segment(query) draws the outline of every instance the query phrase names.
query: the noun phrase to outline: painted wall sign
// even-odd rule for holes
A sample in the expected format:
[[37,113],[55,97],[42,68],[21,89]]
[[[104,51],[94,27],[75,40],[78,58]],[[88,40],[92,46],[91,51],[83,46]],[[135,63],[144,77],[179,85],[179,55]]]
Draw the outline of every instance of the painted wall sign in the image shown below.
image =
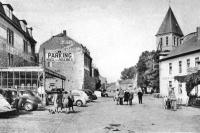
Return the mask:
[[62,50],[47,50],[46,53],[45,57],[46,55],[46,61],[52,62],[56,62],[69,61],[73,61],[73,54],[70,52],[69,52]]

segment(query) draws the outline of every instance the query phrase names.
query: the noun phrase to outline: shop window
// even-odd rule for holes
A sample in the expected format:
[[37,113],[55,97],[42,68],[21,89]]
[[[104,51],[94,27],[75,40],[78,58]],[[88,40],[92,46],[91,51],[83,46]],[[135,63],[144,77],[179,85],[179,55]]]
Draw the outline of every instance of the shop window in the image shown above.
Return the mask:
[[20,72],[20,79],[25,79],[25,72]]
[[14,72],[14,78],[19,78],[19,72]]

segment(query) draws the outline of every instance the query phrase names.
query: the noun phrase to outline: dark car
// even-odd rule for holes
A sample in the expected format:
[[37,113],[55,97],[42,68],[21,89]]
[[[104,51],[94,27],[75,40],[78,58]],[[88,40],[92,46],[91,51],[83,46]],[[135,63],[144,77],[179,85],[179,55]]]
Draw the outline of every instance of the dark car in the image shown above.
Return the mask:
[[93,93],[95,92],[89,89],[84,89],[83,91],[86,93],[91,101],[93,100],[97,100],[97,96]]
[[101,94],[102,97],[108,97],[108,93],[106,91],[102,91]]
[[41,104],[41,98],[40,100],[39,96],[36,95],[36,92],[29,90],[19,90],[19,92],[18,92],[20,96],[19,97],[19,101],[18,106],[21,106],[18,108],[23,109],[27,111],[30,111],[37,110],[39,104]]

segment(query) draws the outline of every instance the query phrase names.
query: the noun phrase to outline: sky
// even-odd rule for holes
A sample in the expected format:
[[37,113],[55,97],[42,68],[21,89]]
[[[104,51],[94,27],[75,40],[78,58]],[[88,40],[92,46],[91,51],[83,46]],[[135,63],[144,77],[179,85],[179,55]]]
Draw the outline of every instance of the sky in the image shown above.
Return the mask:
[[[165,16],[169,7],[169,0],[1,0],[2,3],[7,3],[11,4],[14,10],[14,14],[20,19],[25,19],[27,22],[29,27],[33,27],[33,36],[37,42],[36,51],[38,50],[40,45],[52,36],[60,33],[64,30],[67,30],[67,35],[88,48],[93,59],[93,62],[98,69],[101,75],[107,78],[108,82],[113,82],[120,79],[121,71],[126,68],[136,65],[142,52],[147,50],[150,51],[156,49],[156,39],[155,35]],[[196,27],[200,25],[200,0],[171,0],[170,5],[181,28],[184,35],[196,31]]]

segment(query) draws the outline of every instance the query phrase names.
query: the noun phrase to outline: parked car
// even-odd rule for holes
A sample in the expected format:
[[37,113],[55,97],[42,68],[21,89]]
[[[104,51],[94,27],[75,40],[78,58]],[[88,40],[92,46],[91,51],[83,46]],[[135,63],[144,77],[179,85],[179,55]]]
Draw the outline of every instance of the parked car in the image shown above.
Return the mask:
[[106,91],[102,91],[101,94],[102,97],[108,97],[108,93]]
[[87,102],[84,95],[83,96],[80,92],[76,91],[73,91],[72,94],[74,97],[74,105],[79,106],[77,107],[85,106]]
[[84,89],[83,91],[86,93],[91,101],[94,100],[98,99],[97,98],[97,96],[93,93],[95,92],[89,89]]
[[20,96],[21,100],[22,98],[21,108],[25,109],[26,111],[30,111],[37,110],[39,104],[41,104],[41,98],[40,100],[39,96],[37,96],[36,92],[29,90],[19,90]]
[[85,101],[88,102],[90,101],[88,96],[84,91],[80,90],[72,90],[72,93],[77,93],[81,96],[84,97]]
[[13,109],[5,97],[1,94],[0,95],[0,104],[1,102],[0,107],[0,117],[3,117],[14,114],[16,111],[16,109]]

